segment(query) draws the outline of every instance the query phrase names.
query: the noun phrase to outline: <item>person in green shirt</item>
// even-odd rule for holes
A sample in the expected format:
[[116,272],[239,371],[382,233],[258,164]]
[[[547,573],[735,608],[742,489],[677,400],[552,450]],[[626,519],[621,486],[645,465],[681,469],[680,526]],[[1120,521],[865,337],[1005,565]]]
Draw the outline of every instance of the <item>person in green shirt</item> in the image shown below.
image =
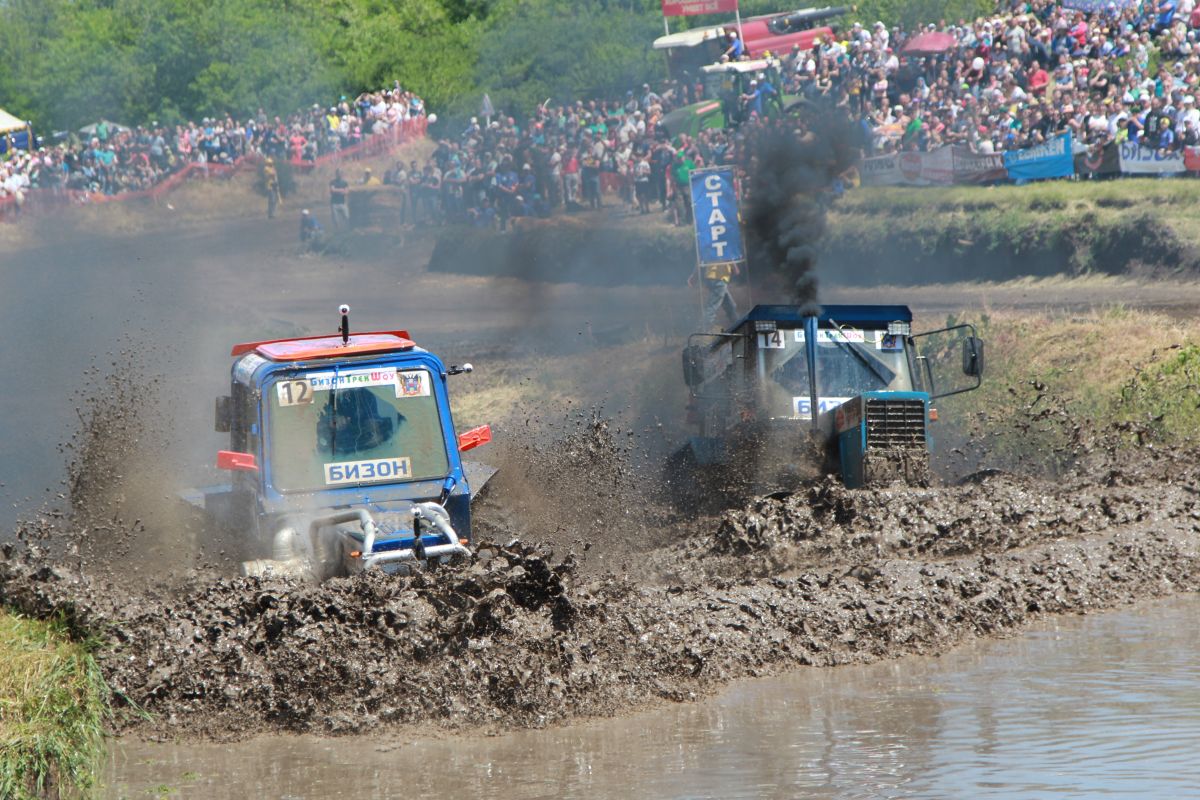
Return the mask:
[[696,167],[695,163],[686,151],[681,150],[676,153],[671,172],[674,183],[673,208],[674,225],[690,224],[691,220],[690,185],[690,174]]

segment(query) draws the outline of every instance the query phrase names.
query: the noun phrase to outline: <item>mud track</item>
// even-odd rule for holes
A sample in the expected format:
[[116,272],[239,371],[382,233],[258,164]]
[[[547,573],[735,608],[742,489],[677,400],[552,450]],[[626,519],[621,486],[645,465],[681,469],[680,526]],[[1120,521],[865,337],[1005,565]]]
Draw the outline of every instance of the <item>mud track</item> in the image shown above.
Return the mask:
[[[80,294],[66,299],[96,311],[59,343],[61,375],[32,402],[25,392],[10,392],[2,404],[10,438],[6,479],[30,471],[29,456],[61,433],[63,419],[43,410],[64,404],[68,423],[76,421],[63,387],[88,363],[87,343],[118,341],[123,318],[108,311],[125,297],[110,285],[115,263],[128,286],[144,285],[155,316],[123,326],[147,325],[170,350],[170,447],[146,437],[141,421],[119,416],[96,428],[104,443],[135,448],[70,451],[82,471],[67,470],[77,514],[48,514],[25,524],[16,540],[0,539],[0,602],[40,616],[63,616],[79,636],[100,638],[102,666],[115,692],[116,729],[147,736],[228,739],[275,731],[347,733],[405,725],[457,729],[543,725],[709,694],[733,678],[792,668],[941,652],[973,636],[1002,634],[1041,614],[1086,612],[1200,586],[1199,468],[1193,451],[1091,452],[1065,477],[1042,480],[992,473],[952,487],[853,492],[824,479],[802,486],[791,497],[759,498],[717,517],[681,517],[647,506],[645,474],[632,474],[634,451],[679,438],[669,427],[682,405],[676,348],[694,316],[694,298],[673,287],[600,288],[428,275],[423,269],[431,241],[415,239],[397,271],[393,246],[340,263],[296,255],[291,230],[248,221],[184,236],[146,236],[132,242],[79,240],[64,261],[61,246],[29,254],[29,272],[41,276],[38,292],[12,293],[0,304],[28,329],[78,281]],[[182,464],[209,464],[219,441],[211,431],[211,398],[228,379],[228,344],[251,336],[328,330],[330,309],[342,299],[370,311],[369,325],[392,325],[395,310],[379,303],[401,292],[403,322],[448,360],[475,359],[479,422],[499,422],[497,449],[510,448],[496,488],[501,512],[482,526],[498,540],[476,561],[409,578],[370,575],[313,586],[231,577],[221,544],[203,540],[178,519],[157,522],[138,513],[137,494],[119,479],[137,471],[176,478]],[[592,383],[544,388],[567,396],[572,414],[608,392],[609,407],[642,397],[660,373],[649,361],[671,362],[654,408],[629,410],[618,449],[529,432],[530,418],[565,413],[548,401],[495,419],[511,387],[539,372],[550,357],[592,374]],[[1196,307],[1196,286],[1139,287],[1058,288],[1062,301],[1030,287],[898,291],[891,298],[940,310],[976,304],[975,290],[1002,304],[1162,303],[1188,314]],[[617,345],[638,337],[649,369],[622,373],[604,361],[624,359]],[[139,492],[157,505],[176,488],[151,480]],[[142,406],[108,385],[108,404],[133,413]],[[117,386],[134,387],[123,355]],[[542,546],[576,552],[580,561],[553,556]],[[104,268],[76,274],[90,255]]]
[[72,569],[46,567],[34,542],[29,550],[11,546],[0,568],[0,600],[38,615],[66,614],[80,630],[104,631],[110,645],[101,658],[119,705],[151,714],[121,713],[119,727],[153,737],[238,738],[265,731],[350,733],[404,724],[448,728],[538,726],[589,716],[622,714],[658,700],[684,700],[712,692],[729,680],[804,665],[831,665],[942,651],[970,637],[1003,633],[1045,613],[1087,613],[1155,595],[1200,589],[1200,471],[1186,454],[1158,457],[1151,453],[1101,472],[1102,481],[1075,478],[1049,483],[993,474],[955,487],[867,492],[818,481],[789,498],[762,498],[718,518],[710,532],[654,552],[645,559],[646,575],[583,577],[571,559],[556,564],[532,545],[484,546],[477,561],[403,579],[376,574],[311,587],[278,580],[221,579],[159,597],[118,595]]

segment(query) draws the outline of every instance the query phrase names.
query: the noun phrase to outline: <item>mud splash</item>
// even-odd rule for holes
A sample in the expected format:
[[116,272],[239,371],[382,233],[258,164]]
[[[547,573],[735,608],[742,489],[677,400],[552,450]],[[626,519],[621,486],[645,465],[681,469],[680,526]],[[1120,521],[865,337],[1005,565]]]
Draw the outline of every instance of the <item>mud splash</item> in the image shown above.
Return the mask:
[[[1200,589],[1200,471],[1198,454],[1149,446],[1118,450],[1113,439],[1082,433],[1051,478],[1020,477],[988,470],[952,486],[848,490],[829,477],[807,481],[793,493],[761,497],[719,516],[676,518],[645,501],[637,435],[594,413],[577,412],[516,442],[497,486],[490,532],[501,544],[479,543],[476,560],[404,577],[368,574],[312,586],[283,579],[228,578],[202,554],[220,543],[176,540],[176,571],[117,574],[117,547],[144,546],[163,531],[135,516],[138,481],[102,482],[90,474],[71,484],[87,514],[46,513],[25,524],[0,552],[0,602],[39,617],[61,616],[77,636],[101,638],[100,662],[114,692],[114,729],[149,737],[235,739],[265,732],[353,733],[401,726],[500,729],[623,714],[659,700],[682,701],[715,691],[732,678],[767,674],[800,665],[831,665],[942,651],[965,639],[1008,631],[1043,613],[1083,613],[1157,595]],[[89,414],[78,446],[80,470],[111,469],[150,440],[116,389]]]
[[280,580],[212,579],[175,594],[120,596],[73,569],[47,566],[36,548],[9,548],[0,569],[0,600],[37,615],[68,614],[78,631],[103,631],[110,645],[101,662],[121,704],[150,714],[123,713],[116,726],[148,736],[234,738],[265,731],[348,733],[404,724],[453,728],[539,726],[580,717],[621,714],[656,700],[682,700],[713,691],[729,679],[804,665],[827,665],[941,651],[966,638],[1006,631],[1042,613],[1083,613],[1145,597],[1200,588],[1200,470],[1183,453],[1111,471],[1103,482],[1042,483],[998,474],[956,487],[873,492],[851,491],[822,480],[787,498],[763,498],[725,515],[711,533],[653,553],[645,567],[657,577],[583,577],[571,558],[555,564],[543,550],[519,544],[482,546],[477,562],[402,578],[375,574],[310,586]]
[[669,542],[674,524],[671,513],[657,502],[649,488],[658,481],[658,474],[641,433],[630,423],[621,424],[594,407],[549,420],[541,419],[496,428],[499,441],[498,471],[477,509],[475,527],[483,535],[502,542],[515,538],[544,545],[561,554],[574,552],[584,573],[633,570],[641,554]]

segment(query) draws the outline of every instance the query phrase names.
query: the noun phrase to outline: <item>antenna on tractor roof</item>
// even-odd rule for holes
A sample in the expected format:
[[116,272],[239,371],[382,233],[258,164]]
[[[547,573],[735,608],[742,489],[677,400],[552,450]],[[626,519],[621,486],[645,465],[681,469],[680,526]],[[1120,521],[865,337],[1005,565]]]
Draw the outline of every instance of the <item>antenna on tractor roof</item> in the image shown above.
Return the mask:
[[341,316],[340,330],[342,339],[344,345],[348,344],[349,336],[349,321],[348,317],[350,308],[346,303],[339,306],[339,312]]

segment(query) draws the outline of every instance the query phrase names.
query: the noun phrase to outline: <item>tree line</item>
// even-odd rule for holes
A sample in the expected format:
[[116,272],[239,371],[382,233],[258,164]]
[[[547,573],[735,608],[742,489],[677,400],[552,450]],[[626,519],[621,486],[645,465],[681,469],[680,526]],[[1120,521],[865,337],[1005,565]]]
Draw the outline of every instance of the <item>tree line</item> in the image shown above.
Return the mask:
[[[32,121],[39,130],[70,130],[102,117],[126,124],[173,123],[230,113],[240,117],[262,109],[277,115],[401,82],[442,116],[463,117],[477,112],[483,91],[489,92],[495,108],[527,111],[539,103],[616,94],[664,76],[666,60],[650,46],[663,29],[659,0],[0,0],[0,107]],[[900,20],[931,7],[930,0],[873,0],[858,6],[850,18]],[[742,0],[743,15],[788,10],[800,4],[786,0]],[[937,5],[942,15],[976,14],[983,0],[955,0]],[[671,20],[672,30],[724,20],[692,18]]]

